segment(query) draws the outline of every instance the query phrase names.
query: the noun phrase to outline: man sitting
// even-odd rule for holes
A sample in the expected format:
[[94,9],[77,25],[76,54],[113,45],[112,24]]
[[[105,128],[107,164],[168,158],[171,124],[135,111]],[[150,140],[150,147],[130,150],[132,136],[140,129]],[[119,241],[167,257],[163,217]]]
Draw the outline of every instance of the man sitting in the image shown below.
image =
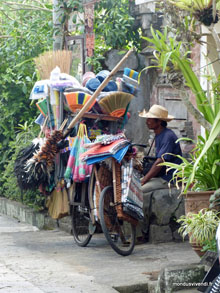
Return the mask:
[[176,142],[177,138],[176,134],[172,130],[166,127],[168,122],[174,119],[174,117],[168,114],[168,110],[160,105],[153,105],[148,112],[144,110],[139,114],[139,116],[146,119],[146,124],[149,129],[154,131],[155,135],[155,139],[156,159],[154,163],[148,172],[144,176],[141,180],[142,187],[144,200],[143,205],[143,210],[145,218],[142,230],[146,235],[148,233],[149,223],[149,215],[153,191],[160,189],[164,189],[169,188],[169,182],[172,183],[172,177],[174,170],[170,170],[166,172],[161,172],[164,167],[157,165],[165,161],[180,164],[182,160],[175,155],[182,155],[180,144]]

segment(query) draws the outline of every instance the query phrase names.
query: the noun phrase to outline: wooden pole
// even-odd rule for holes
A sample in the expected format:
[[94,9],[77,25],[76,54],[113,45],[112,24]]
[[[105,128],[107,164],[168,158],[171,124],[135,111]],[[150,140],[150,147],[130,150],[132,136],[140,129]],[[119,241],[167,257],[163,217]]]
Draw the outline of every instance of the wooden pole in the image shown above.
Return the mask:
[[91,97],[79,112],[73,119],[64,133],[64,137],[66,137],[71,130],[86,112],[102,90],[108,83],[111,79],[117,72],[133,51],[133,49],[132,49],[127,52],[127,53],[113,69],[110,73],[107,78],[104,79],[104,80],[96,90]]

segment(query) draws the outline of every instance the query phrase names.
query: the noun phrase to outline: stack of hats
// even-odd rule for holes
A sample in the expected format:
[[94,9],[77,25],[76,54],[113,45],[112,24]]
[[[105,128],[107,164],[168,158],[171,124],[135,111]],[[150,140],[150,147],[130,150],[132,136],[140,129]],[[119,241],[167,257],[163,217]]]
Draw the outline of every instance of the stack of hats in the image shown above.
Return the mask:
[[89,71],[85,73],[82,78],[82,86],[85,87],[86,83],[91,79],[96,77],[94,73]]
[[127,93],[134,94],[136,89],[137,89],[138,85],[138,77],[139,73],[131,69],[126,67],[127,68],[124,68],[123,80],[122,85],[122,91],[129,92]]
[[[86,80],[85,87],[92,91],[92,92],[96,91],[96,90],[103,81],[110,73],[108,70],[102,70],[94,77],[93,75],[93,78],[91,73],[90,75],[85,73],[83,77],[83,80]],[[111,79],[103,90],[104,92],[117,91],[118,89],[116,82],[112,80]]]

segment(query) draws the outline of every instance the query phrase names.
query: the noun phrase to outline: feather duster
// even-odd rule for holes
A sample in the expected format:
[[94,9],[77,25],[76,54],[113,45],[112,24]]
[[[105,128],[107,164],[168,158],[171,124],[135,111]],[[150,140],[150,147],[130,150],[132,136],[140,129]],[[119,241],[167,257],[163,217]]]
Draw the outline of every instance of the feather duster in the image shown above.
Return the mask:
[[26,163],[25,169],[27,174],[27,181],[28,183],[32,182],[35,186],[44,185],[44,186],[48,185],[50,181],[51,173],[54,169],[54,160],[56,155],[59,151],[59,147],[58,142],[62,140],[63,136],[62,131],[56,130],[52,133],[52,134],[45,142],[40,148]]
[[17,182],[20,189],[24,190],[31,189],[35,189],[36,187],[34,183],[28,181],[28,175],[25,169],[26,164],[28,160],[32,158],[34,153],[40,149],[40,143],[43,141],[41,140],[37,139],[33,141],[32,144],[22,149],[21,150],[18,154],[18,155],[15,161],[14,168],[14,173],[17,178]]

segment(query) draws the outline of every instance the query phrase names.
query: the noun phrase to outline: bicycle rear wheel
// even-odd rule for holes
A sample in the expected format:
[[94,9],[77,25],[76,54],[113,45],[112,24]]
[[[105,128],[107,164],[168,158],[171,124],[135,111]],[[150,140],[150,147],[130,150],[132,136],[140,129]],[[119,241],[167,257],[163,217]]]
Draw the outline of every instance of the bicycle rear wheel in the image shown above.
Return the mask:
[[104,234],[109,243],[114,250],[119,254],[123,256],[126,256],[131,254],[134,248],[135,242],[135,236],[136,232],[135,226],[128,222],[129,221],[119,219],[117,216],[116,206],[114,202],[114,198],[113,187],[107,186],[102,190],[100,198],[99,211],[101,226]]
[[87,246],[90,241],[92,237],[92,235],[89,228],[91,224],[90,215],[90,211],[88,199],[88,195],[87,184],[83,183],[81,187],[81,198],[80,200],[75,197],[73,204],[72,212],[71,217],[72,215],[72,228],[73,236],[75,241],[79,246],[83,247]]

